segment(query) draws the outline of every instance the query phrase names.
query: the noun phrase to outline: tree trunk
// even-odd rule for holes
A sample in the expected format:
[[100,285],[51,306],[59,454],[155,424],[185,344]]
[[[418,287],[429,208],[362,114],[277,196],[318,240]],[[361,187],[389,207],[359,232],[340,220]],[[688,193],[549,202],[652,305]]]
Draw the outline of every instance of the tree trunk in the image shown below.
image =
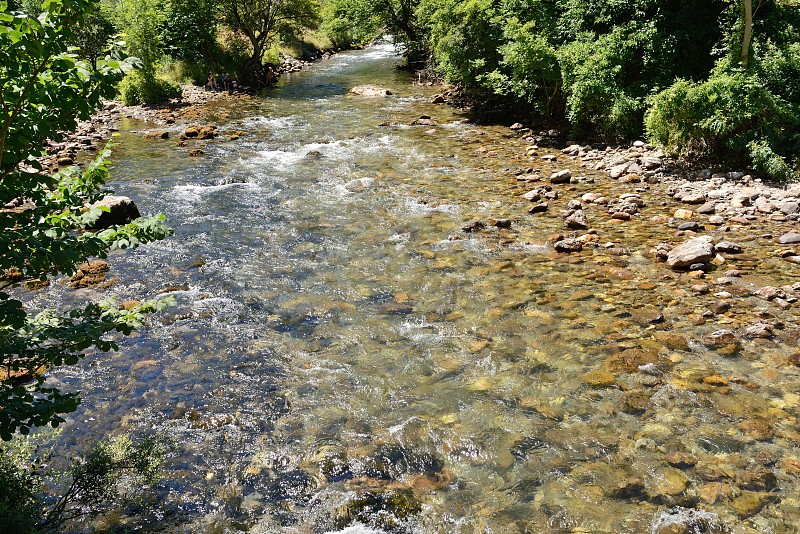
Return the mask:
[[752,0],[744,0],[744,28],[741,55],[741,61],[745,68],[748,66],[752,36],[753,13],[752,6]]

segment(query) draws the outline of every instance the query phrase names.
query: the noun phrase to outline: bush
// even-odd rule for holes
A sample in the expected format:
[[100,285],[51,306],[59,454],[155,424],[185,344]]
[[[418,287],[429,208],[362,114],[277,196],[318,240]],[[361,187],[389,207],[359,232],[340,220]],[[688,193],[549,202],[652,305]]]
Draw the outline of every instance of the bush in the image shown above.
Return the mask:
[[73,459],[65,471],[48,468],[50,450],[44,446],[50,445],[57,432],[43,432],[31,437],[18,436],[11,442],[0,442],[0,531],[18,534],[58,531],[76,521],[97,516],[119,506],[134,502],[141,496],[142,490],[157,481],[166,448],[163,443],[151,437],[134,440],[126,435],[101,441],[80,457]]
[[787,179],[791,173],[788,166],[776,150],[782,146],[789,146],[791,131],[786,128],[798,120],[775,95],[752,73],[728,69],[723,63],[707,81],[699,83],[680,80],[654,97],[645,119],[646,132],[651,141],[662,144],[668,151],[676,154],[697,156],[710,155],[742,158],[747,155],[754,166],[778,179]]
[[125,105],[152,104],[156,104],[174,98],[180,97],[182,93],[180,86],[156,77],[149,77],[145,75],[140,71],[135,71],[128,74],[121,82],[119,88],[120,97]]

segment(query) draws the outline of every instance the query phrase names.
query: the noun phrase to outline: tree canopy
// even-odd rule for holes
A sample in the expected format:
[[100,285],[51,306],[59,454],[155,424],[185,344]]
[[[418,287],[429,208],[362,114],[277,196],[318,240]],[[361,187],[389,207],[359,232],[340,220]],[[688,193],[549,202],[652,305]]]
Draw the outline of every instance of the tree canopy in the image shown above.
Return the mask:
[[78,403],[77,393],[65,393],[46,385],[44,370],[76,363],[88,350],[107,351],[117,348],[111,332],[127,334],[142,321],[144,314],[157,308],[159,303],[148,302],[123,310],[110,301],[92,302],[79,309],[30,310],[18,296],[22,283],[75,272],[78,265],[93,257],[105,257],[109,251],[163,238],[170,233],[161,216],[141,219],[99,231],[87,231],[102,213],[102,209],[86,207],[108,194],[102,187],[108,176],[107,150],[83,169],[71,166],[54,174],[44,173],[37,159],[46,139],[57,140],[76,127],[77,120],[86,120],[104,99],[115,96],[114,84],[120,80],[127,65],[110,54],[96,61],[95,68],[73,54],[68,45],[75,37],[74,30],[94,8],[93,0],[45,0],[41,16],[9,11],[7,3],[0,1],[0,207],[0,270],[0,437],[8,441],[16,430],[26,434],[31,427],[63,422],[61,415],[74,410]]

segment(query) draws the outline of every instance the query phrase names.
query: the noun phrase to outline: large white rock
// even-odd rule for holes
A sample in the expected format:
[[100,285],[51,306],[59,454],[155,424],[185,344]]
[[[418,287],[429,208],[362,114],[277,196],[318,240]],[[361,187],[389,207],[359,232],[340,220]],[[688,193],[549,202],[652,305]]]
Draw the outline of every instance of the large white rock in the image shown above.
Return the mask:
[[667,262],[669,266],[675,269],[685,268],[697,263],[707,263],[715,257],[713,242],[711,236],[702,236],[690,240],[676,247],[669,252],[667,256]]

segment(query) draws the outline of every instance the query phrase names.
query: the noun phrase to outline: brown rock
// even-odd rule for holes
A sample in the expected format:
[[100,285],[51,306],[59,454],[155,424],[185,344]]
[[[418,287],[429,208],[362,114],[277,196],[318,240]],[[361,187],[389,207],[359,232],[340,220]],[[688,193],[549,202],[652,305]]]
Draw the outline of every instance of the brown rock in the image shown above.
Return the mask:
[[92,260],[87,263],[80,265],[77,272],[72,276],[70,286],[74,289],[92,287],[103,283],[106,279],[110,266],[105,260]]
[[735,512],[742,518],[748,518],[758,513],[767,504],[773,501],[773,500],[778,497],[766,492],[755,492],[745,490],[739,496],[734,498],[732,502],[732,506]]
[[659,359],[658,354],[652,351],[648,351],[641,349],[627,349],[622,352],[611,356],[605,360],[604,365],[608,370],[614,373],[618,373],[622,372],[633,373],[637,372],[641,366],[658,363]]
[[766,419],[760,418],[755,418],[738,423],[740,424],[736,426],[747,436],[758,441],[769,441],[775,436],[775,430],[771,424]]
[[597,369],[586,373],[583,377],[583,381],[588,385],[595,388],[601,388],[616,386],[616,379],[614,375],[608,371],[601,369]]

